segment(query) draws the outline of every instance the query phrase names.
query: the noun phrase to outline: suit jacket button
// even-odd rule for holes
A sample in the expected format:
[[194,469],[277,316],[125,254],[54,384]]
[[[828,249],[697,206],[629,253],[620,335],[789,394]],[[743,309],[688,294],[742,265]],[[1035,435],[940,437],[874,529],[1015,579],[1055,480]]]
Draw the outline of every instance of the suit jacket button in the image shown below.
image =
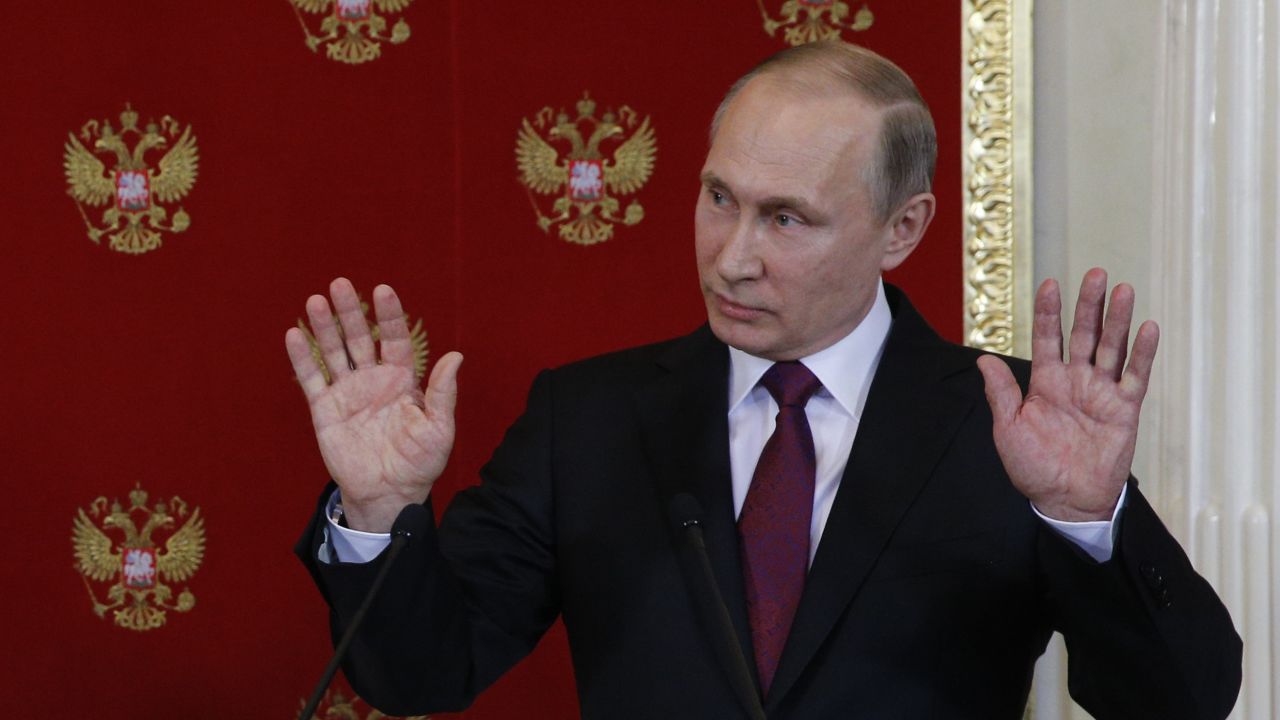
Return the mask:
[[1154,590],[1159,590],[1165,587],[1165,580],[1162,575],[1151,563],[1145,563],[1140,566],[1140,572],[1148,587]]

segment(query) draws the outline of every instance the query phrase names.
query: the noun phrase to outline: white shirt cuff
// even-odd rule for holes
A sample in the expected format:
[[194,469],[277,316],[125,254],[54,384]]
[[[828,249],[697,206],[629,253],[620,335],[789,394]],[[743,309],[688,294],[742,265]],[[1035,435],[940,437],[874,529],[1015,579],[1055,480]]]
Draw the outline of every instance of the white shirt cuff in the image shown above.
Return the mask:
[[1111,519],[1107,521],[1068,522],[1052,519],[1042,514],[1031,504],[1032,510],[1040,519],[1048,524],[1059,534],[1079,547],[1098,563],[1109,561],[1113,553],[1115,534],[1120,513],[1125,504],[1128,483],[1123,486]]
[[321,548],[319,559],[323,562],[335,561],[350,563],[366,563],[372,561],[390,545],[391,537],[389,533],[370,533],[343,527],[336,521],[340,516],[341,499],[339,491],[335,490],[330,497],[325,509],[327,522],[325,547]]

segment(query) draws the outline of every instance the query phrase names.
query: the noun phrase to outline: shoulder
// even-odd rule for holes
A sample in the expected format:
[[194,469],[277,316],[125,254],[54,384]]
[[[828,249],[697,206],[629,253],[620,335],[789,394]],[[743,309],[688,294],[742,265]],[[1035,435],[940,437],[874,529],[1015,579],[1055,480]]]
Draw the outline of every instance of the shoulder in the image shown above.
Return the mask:
[[578,390],[600,391],[608,388],[631,389],[667,375],[674,369],[690,364],[714,365],[723,364],[727,373],[728,352],[726,348],[704,324],[689,334],[657,342],[610,352],[583,359],[543,371],[539,376],[540,381],[552,383],[558,392]]
[[1009,366],[1018,382],[1025,389],[1030,376],[1030,363],[1026,360],[954,343],[942,338],[915,309],[902,291],[890,285],[886,285],[886,292],[894,319],[881,362],[882,369],[886,363],[911,369],[911,373],[937,377],[953,383],[972,386],[981,392],[983,385],[976,361],[983,355],[992,355],[999,358]]

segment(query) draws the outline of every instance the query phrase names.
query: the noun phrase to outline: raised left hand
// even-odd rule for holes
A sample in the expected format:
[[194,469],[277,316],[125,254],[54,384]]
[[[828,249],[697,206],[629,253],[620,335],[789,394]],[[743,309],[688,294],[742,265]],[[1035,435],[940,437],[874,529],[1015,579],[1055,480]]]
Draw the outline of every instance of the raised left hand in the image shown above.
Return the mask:
[[1012,483],[1045,516],[1064,521],[1109,520],[1130,471],[1136,444],[1140,408],[1146,393],[1159,338],[1158,325],[1148,320],[1140,326],[1129,354],[1128,339],[1134,304],[1134,289],[1126,284],[1116,285],[1106,305],[1107,274],[1094,267],[1082,281],[1069,343],[1069,359],[1064,363],[1060,291],[1055,280],[1046,280],[1036,293],[1030,383],[1025,399],[1008,366],[996,356],[984,356],[978,360],[993,416],[995,445]]

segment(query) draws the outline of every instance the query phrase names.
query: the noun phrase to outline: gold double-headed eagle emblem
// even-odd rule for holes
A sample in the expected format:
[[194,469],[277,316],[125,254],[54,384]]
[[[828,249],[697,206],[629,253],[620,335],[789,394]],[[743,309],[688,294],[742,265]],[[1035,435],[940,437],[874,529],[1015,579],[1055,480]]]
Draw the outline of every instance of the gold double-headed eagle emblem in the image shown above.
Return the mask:
[[[183,587],[175,598],[171,585],[188,581],[202,564],[205,548],[204,524],[198,507],[189,512],[187,504],[175,495],[170,501],[158,500],[148,507],[148,493],[136,485],[129,495],[129,505],[99,497],[90,504],[88,513],[81,507],[73,521],[72,541],[76,568],[81,574],[97,615],[102,619],[111,610],[116,626],[137,631],[159,628],[165,624],[167,609],[185,613],[195,606],[195,597],[188,587]],[[106,584],[105,602],[100,600],[91,583]],[[156,534],[168,534],[161,548]],[[114,542],[107,532],[118,536]]]
[[[552,225],[558,225],[559,236],[572,244],[590,245],[612,238],[615,222],[633,226],[644,218],[644,208],[634,198],[622,213],[618,196],[636,193],[647,182],[655,167],[656,138],[648,116],[641,121],[631,108],[624,105],[615,113],[611,108],[596,120],[596,103],[586,94],[576,105],[577,117],[545,107],[534,116],[533,123],[525,117],[517,136],[516,157],[521,182],[529,191],[539,227],[546,233]],[[532,193],[556,196],[549,215],[544,215]],[[604,156],[602,146],[606,143],[618,143],[611,159]],[[569,145],[564,157],[551,143]]]
[[[177,121],[165,114],[158,123],[151,121],[142,129],[137,128],[139,116],[128,103],[119,115],[120,129],[116,130],[110,120],[90,120],[81,127],[78,135],[69,133],[63,157],[69,195],[74,199],[86,226],[88,237],[97,244],[103,234],[109,235],[109,248],[125,253],[140,254],[160,247],[162,232],[182,232],[190,226],[190,217],[180,205],[170,219],[165,204],[179,201],[190,192],[195,183],[198,166],[198,150],[190,124],[183,130]],[[110,205],[101,216],[102,227],[96,226],[85,213],[84,205],[97,206]],[[154,168],[148,163],[148,155],[161,150],[165,151]],[[110,170],[99,155],[113,160]]]
[[[374,60],[381,55],[382,41],[398,44],[405,42],[410,36],[409,24],[402,18],[398,19],[387,32],[388,18],[379,13],[394,14],[403,11],[413,0],[289,0],[305,33],[307,46],[316,53],[322,44],[329,59],[350,64],[358,64]],[[324,16],[317,35],[312,32],[301,12]]]
[[875,17],[865,3],[849,21],[850,9],[848,4],[840,0],[786,0],[781,3],[778,18],[773,17],[765,8],[764,0],[757,0],[766,31],[772,38],[780,28],[784,30],[783,40],[793,46],[823,40],[839,39],[843,30],[864,31],[872,26]]

